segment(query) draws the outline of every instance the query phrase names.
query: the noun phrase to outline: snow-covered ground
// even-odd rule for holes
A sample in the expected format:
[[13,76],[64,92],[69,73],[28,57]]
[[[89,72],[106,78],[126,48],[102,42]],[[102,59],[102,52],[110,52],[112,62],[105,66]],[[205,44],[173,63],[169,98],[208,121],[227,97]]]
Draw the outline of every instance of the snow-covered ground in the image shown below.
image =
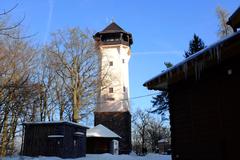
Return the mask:
[[[171,160],[171,156],[169,155],[152,154],[148,154],[145,156],[137,156],[133,154],[127,155],[115,155],[109,154],[105,153],[107,154],[87,154],[86,157],[78,158],[72,160]],[[62,160],[61,158],[55,157],[37,157],[33,158],[31,157],[22,157],[16,156],[18,157],[12,157],[2,158],[2,160]],[[71,160],[69,159],[63,159],[66,160]]]

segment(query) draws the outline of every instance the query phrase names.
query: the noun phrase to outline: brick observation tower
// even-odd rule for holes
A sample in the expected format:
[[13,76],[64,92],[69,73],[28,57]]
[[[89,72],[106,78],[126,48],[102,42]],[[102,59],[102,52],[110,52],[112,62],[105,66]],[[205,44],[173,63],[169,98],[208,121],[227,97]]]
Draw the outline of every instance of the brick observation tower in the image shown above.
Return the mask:
[[105,77],[103,80],[103,85],[98,97],[98,101],[95,113],[94,112],[95,118],[94,122],[95,126],[101,124],[107,127],[122,137],[119,142],[119,154],[127,154],[131,152],[131,119],[129,99],[129,82],[128,63],[130,58],[131,52],[131,46],[133,42],[131,33],[126,32],[119,26],[113,22],[103,30],[101,32],[97,32],[94,36],[94,38],[99,48],[101,56],[101,61],[102,73],[101,77]]

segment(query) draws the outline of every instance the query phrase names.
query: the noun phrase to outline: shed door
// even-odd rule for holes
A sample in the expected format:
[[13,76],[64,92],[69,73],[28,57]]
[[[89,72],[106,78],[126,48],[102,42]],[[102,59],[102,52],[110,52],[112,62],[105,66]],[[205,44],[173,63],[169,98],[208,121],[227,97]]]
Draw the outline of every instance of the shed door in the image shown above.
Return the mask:
[[77,157],[83,155],[81,154],[85,153],[85,147],[84,143],[85,145],[84,138],[83,136],[74,136],[73,143],[74,149],[74,153]]
[[48,141],[48,155],[51,156],[60,156],[62,154],[63,144],[63,138],[49,138]]

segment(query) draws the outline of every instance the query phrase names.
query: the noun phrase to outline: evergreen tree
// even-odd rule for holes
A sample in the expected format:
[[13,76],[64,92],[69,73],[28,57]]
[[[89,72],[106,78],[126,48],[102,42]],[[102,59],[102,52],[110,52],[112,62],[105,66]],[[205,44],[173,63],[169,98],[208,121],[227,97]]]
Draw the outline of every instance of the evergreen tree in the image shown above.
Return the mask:
[[[169,101],[168,92],[166,91],[161,91],[157,96],[153,97],[152,104],[153,109],[149,112],[152,113],[160,114],[161,115],[163,120],[167,120],[168,118],[166,116],[166,112],[170,111],[169,110]],[[173,64],[169,62],[164,62],[164,63],[167,69],[168,68],[169,68],[173,66]]]
[[169,107],[169,103],[168,92],[164,91],[161,91],[160,94],[156,95],[158,96],[153,97],[153,100],[150,102],[152,102],[153,110],[152,109],[151,113],[156,113],[161,115],[164,116],[166,111],[168,111]]
[[190,41],[189,46],[189,47],[188,51],[185,51],[185,53],[184,57],[186,58],[201,50],[206,47],[204,43],[200,37],[198,37],[195,33],[193,37],[194,38]]

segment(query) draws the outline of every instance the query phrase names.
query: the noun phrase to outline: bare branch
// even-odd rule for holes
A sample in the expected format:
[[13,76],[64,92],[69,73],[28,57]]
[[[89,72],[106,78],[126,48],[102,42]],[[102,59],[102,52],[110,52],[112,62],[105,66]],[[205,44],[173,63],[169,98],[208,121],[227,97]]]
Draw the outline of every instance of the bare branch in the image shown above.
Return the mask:
[[0,13],[0,16],[9,14],[11,12],[15,9],[16,9],[19,4],[18,3],[10,9],[6,11],[5,11],[2,13]]

